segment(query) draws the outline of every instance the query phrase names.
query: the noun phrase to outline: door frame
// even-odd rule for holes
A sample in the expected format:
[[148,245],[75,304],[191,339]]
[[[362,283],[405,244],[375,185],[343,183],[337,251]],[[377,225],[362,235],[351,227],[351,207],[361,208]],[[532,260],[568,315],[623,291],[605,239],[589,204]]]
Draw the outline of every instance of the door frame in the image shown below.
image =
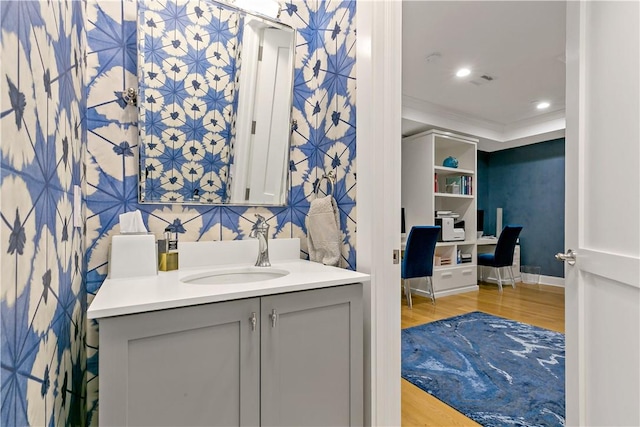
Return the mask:
[[401,424],[400,347],[400,264],[393,264],[393,251],[400,248],[400,188],[401,156],[402,4],[400,0],[357,1],[357,32],[357,131],[358,190],[357,195],[357,270],[371,274],[371,282],[364,287],[365,359],[365,425],[386,426],[397,426]]
[[[566,62],[565,117],[566,123],[565,142],[565,245],[568,249],[577,243],[579,234],[578,222],[574,219],[578,218],[577,203],[572,201],[578,193],[581,180],[569,173],[579,169],[578,147],[577,143],[581,133],[580,125],[583,121],[578,106],[581,89],[580,71],[584,69],[584,55],[580,55],[580,41],[584,36],[584,28],[580,29],[580,6],[578,2],[568,2],[566,12]],[[583,323],[578,319],[571,319],[569,314],[579,312],[584,303],[584,295],[580,287],[571,285],[578,282],[578,270],[565,266],[565,341],[566,349],[565,378],[565,397],[566,411],[565,420],[568,425],[580,425],[585,419],[585,393],[578,385],[584,380],[580,378],[584,373],[578,363],[567,363],[574,359],[573,351],[579,359],[584,353],[584,344],[576,339],[581,335],[580,328]],[[583,317],[585,313],[581,313],[578,317]]]
[[[400,425],[400,315],[399,266],[391,263],[392,250],[400,247],[400,236],[398,232],[400,200],[401,95],[402,7],[401,0],[359,1],[357,7],[357,86],[357,145],[359,169],[357,219],[358,229],[357,269],[371,274],[371,282],[365,289],[365,425]],[[567,75],[575,78],[568,79],[566,93],[567,140],[580,136],[583,132],[584,118],[578,103],[584,71],[584,57],[580,53],[580,41],[584,39],[584,29],[580,24],[580,2],[567,2]],[[579,280],[577,270],[566,269],[566,313],[581,313],[576,319],[566,318],[567,362],[571,361],[571,351],[584,355],[584,344],[577,339],[582,330],[581,311],[569,311],[584,304],[584,293],[579,289],[571,287],[571,281]],[[584,365],[567,363],[566,374],[567,424],[585,421],[586,394],[584,388]],[[566,245],[579,241],[579,228],[571,218],[577,218],[577,211],[568,210],[565,221]],[[568,142],[566,159],[567,165],[579,165],[581,154]],[[567,189],[582,191],[580,181],[568,183]],[[638,265],[638,259],[634,257],[628,261]]]

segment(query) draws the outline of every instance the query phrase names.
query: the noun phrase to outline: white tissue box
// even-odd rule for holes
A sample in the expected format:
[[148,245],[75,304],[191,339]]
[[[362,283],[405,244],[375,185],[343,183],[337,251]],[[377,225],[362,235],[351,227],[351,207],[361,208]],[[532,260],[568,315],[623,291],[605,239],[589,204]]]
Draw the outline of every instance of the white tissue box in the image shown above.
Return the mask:
[[155,241],[155,236],[152,234],[122,234],[112,236],[110,250],[108,269],[109,271],[108,278],[115,279],[136,277],[158,275],[158,269],[157,247]]

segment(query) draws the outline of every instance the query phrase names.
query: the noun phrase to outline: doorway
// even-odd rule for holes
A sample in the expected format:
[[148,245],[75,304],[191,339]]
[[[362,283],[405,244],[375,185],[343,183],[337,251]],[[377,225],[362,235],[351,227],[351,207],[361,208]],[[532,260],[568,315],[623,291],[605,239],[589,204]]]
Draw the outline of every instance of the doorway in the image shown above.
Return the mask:
[[[560,2],[403,2],[403,137],[433,128],[480,137],[479,148],[494,151],[550,140],[564,136],[564,89],[565,73],[564,50],[565,4]],[[564,333],[564,288],[544,287],[544,291],[520,285],[514,290],[505,288],[504,294],[498,296],[496,287],[482,285],[477,295],[459,295],[437,299],[436,307],[431,307],[430,301],[416,296],[412,312],[402,306],[402,328],[478,310]],[[414,390],[403,380],[402,389],[403,424],[412,417],[411,403]],[[446,417],[430,421],[433,425],[456,424],[455,418],[448,418],[447,411],[429,402],[431,412]],[[470,75],[459,79],[455,72],[464,66],[471,68]],[[538,110],[535,101],[551,100],[545,112]],[[547,320],[527,312],[539,313],[542,306],[549,311]],[[521,300],[533,305],[522,312],[515,309]],[[515,126],[526,122],[537,127],[526,130]],[[405,43],[406,35],[412,35],[419,43]],[[508,89],[509,85],[520,85],[522,90]],[[546,92],[534,93],[535,89],[542,90],[546,84]],[[504,36],[502,30],[511,32],[512,36]],[[465,418],[460,424],[471,422]],[[424,33],[414,28],[426,29]],[[467,53],[466,62],[461,59]]]

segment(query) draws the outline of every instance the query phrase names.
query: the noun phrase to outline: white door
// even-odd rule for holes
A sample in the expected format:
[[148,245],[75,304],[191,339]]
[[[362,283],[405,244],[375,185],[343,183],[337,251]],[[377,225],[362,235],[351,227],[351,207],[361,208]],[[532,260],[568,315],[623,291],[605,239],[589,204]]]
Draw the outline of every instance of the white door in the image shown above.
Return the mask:
[[287,158],[290,132],[289,114],[291,107],[291,97],[275,96],[284,93],[291,94],[292,71],[291,50],[293,33],[275,28],[268,28],[263,30],[262,59],[259,63],[258,70],[254,117],[256,125],[252,140],[250,178],[249,176],[250,200],[255,203],[278,204],[284,203],[284,198],[288,168]]
[[605,425],[609,426],[640,425],[640,205],[640,65],[640,3],[619,1],[568,2],[567,17],[567,121],[566,142],[566,249],[577,252],[575,266],[565,262],[567,425]]

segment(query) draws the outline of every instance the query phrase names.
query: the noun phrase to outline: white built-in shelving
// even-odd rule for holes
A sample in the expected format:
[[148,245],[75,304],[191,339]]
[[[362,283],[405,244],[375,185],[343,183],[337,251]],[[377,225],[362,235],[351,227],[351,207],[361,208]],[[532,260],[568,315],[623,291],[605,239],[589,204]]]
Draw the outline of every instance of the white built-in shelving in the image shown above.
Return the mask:
[[[436,249],[436,259],[451,259],[451,265],[435,265],[433,279],[436,296],[440,296],[477,289],[476,202],[477,139],[436,130],[431,130],[402,139],[402,207],[404,208],[407,234],[413,225],[434,225],[436,211],[450,211],[458,215],[455,221],[464,221],[465,239],[461,241],[438,242]],[[416,293],[425,292],[425,281],[414,281],[411,286]],[[447,157],[454,157],[458,162],[458,167],[454,168],[442,165]],[[458,261],[458,252],[471,255],[471,262],[463,263]],[[450,183],[458,183],[457,188]]]

